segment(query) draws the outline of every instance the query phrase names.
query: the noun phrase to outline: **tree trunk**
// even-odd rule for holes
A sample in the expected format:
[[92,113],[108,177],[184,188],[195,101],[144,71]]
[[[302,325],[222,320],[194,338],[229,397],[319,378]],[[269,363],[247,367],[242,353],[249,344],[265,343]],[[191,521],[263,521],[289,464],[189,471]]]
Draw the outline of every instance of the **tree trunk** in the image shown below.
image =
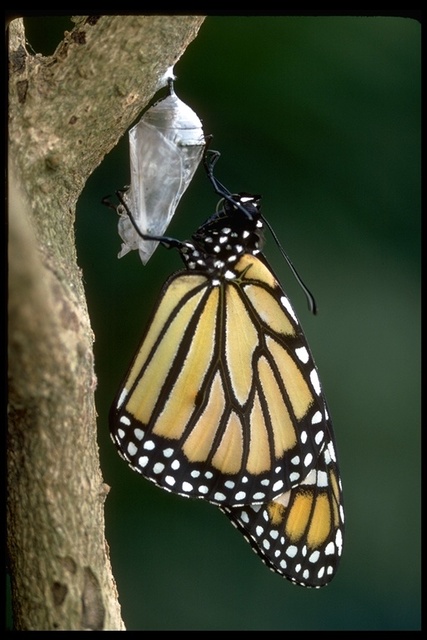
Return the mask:
[[93,340],[81,276],[77,263],[73,228],[76,202],[88,177],[116,143],[159,87],[159,78],[178,60],[204,20],[198,16],[74,17],[75,28],[67,33],[51,58],[27,53],[23,23],[19,18],[9,24],[10,65],[9,78],[9,418],[8,447],[8,548],[12,588],[14,627],[19,630],[65,630],[124,629],[104,531],[104,503],[108,490],[101,477],[96,436],[95,379],[92,348]]

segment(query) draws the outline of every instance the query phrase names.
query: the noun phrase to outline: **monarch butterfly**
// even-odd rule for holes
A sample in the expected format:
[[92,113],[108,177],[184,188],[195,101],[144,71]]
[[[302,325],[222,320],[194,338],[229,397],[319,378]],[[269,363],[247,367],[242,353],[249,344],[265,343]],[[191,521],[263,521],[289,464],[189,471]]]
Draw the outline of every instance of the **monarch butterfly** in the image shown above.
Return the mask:
[[[205,167],[216,192],[222,196],[217,211],[185,242],[162,236],[144,236],[178,250],[187,268],[172,275],[163,288],[140,347],[112,407],[110,417],[111,436],[120,454],[133,469],[164,489],[184,496],[201,498],[219,506],[247,538],[270,567],[296,583],[318,587],[330,580],[341,550],[342,518],[340,479],[333,451],[333,434],[317,371],[304,335],[290,303],[262,253],[264,219],[261,214],[258,196],[243,193],[233,195],[212,175],[218,152],[205,153]],[[294,551],[293,559],[285,565],[285,560]],[[131,221],[132,215],[121,198]]]

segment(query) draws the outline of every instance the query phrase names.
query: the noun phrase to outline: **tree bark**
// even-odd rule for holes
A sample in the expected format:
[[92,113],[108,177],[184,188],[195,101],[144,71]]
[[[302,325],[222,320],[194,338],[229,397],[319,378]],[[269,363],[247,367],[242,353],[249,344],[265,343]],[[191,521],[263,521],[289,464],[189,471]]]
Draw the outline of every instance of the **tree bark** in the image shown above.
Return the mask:
[[96,385],[92,348],[93,339],[80,271],[77,265],[73,226],[76,202],[88,177],[119,139],[159,87],[159,78],[178,60],[199,29],[204,18],[197,16],[74,17],[74,26],[50,58],[27,53],[23,22],[18,18],[9,24],[10,65],[9,80],[9,395],[7,537],[12,589],[14,627],[19,630],[65,630],[124,629],[104,531],[104,502],[109,489],[103,483],[99,465],[94,396]]

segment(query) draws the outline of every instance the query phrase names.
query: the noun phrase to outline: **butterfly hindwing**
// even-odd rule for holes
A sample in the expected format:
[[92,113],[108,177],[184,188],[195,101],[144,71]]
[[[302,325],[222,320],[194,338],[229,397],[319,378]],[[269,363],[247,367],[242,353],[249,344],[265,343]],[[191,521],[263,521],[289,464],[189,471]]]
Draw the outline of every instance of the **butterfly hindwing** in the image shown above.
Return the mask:
[[301,483],[267,503],[260,505],[247,505],[240,507],[222,507],[221,509],[244,536],[269,568],[297,584],[309,587],[322,587],[329,583],[335,574],[342,552],[344,525],[344,518],[342,498],[342,489],[333,441],[332,431],[330,431],[316,465]]

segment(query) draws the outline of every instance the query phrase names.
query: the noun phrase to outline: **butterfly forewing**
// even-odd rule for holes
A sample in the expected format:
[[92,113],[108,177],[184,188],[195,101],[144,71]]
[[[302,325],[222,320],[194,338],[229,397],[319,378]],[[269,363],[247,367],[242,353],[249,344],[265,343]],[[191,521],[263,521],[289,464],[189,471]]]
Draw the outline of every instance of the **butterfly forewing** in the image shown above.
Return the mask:
[[214,278],[198,270],[180,272],[171,277],[164,287],[147,332],[113,407],[111,417],[112,437],[122,455],[132,468],[165,489],[186,496],[203,498],[216,504],[230,506],[267,503],[300,483],[315,467],[326,438],[326,409],[312,357],[291,305],[265,261],[248,253],[239,258],[233,269],[233,277]]

